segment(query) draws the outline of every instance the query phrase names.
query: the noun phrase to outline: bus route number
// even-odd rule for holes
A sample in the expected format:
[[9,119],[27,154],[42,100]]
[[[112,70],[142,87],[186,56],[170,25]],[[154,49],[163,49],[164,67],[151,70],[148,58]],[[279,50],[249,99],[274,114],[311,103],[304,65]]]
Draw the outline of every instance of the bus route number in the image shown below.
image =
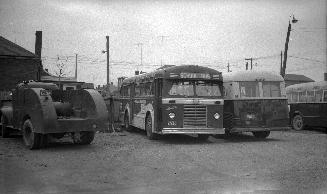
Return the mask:
[[176,126],[176,121],[168,121],[168,126]]

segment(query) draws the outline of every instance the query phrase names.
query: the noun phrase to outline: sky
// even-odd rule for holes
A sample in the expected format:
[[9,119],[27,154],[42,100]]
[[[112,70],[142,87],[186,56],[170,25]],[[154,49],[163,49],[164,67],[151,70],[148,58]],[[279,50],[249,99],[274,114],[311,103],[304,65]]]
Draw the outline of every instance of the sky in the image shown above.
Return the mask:
[[[94,0],[90,1],[82,0],[0,0],[0,35],[34,53],[35,31],[42,31],[43,40],[42,51],[42,62],[44,67],[54,74],[58,71],[57,64],[65,64],[64,73],[68,76],[74,76],[76,55],[78,66],[78,81],[92,82],[97,85],[106,83],[106,54],[101,52],[106,49],[106,36],[110,36],[110,82],[116,83],[118,77],[125,76],[129,77],[133,75],[135,70],[149,72],[165,64],[173,65],[192,64],[206,66],[226,73],[228,62],[232,71],[237,71],[245,69],[245,58],[255,58],[253,70],[266,70],[279,72],[280,66],[280,53],[284,48],[288,24],[293,14],[299,21],[293,25],[290,38],[286,73],[303,74],[317,81],[323,80],[323,72],[326,72],[326,16],[327,5],[326,0],[207,0],[200,1],[192,0],[161,0],[157,1],[143,0]],[[141,62],[141,48],[142,50],[142,65]]]

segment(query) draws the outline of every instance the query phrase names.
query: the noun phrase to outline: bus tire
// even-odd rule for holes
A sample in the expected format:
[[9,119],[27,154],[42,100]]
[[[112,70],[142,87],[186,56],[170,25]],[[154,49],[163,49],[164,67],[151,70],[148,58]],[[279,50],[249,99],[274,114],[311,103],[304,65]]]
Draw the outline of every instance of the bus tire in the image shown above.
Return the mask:
[[3,114],[1,117],[1,122],[2,124],[1,129],[2,137],[4,138],[8,138],[10,136],[10,132],[7,127],[7,122],[8,124],[7,120]]
[[258,138],[262,139],[266,138],[270,135],[270,131],[255,131],[257,132],[252,132],[255,137]]
[[152,132],[152,118],[150,114],[149,113],[146,117],[145,124],[146,136],[147,134],[148,139],[152,140],[156,140],[158,137],[158,135]]
[[292,128],[295,130],[303,130],[304,128],[304,121],[302,116],[298,114],[299,115],[295,115],[292,120]]
[[38,149],[40,148],[41,138],[41,134],[37,133],[34,132],[34,129],[32,123],[30,119],[26,119],[23,125],[23,139],[26,146],[27,147],[31,150],[34,149]]
[[93,131],[80,131],[82,132],[77,132],[75,133],[79,133],[79,138],[75,138],[75,136],[73,136],[73,141],[75,144],[84,145],[90,144],[94,139],[95,135],[95,132]]
[[209,135],[207,134],[198,134],[198,139],[202,141],[204,141],[208,139],[209,137]]
[[123,126],[126,131],[130,131],[131,129],[131,127],[129,123],[129,115],[127,111],[124,115],[124,119]]

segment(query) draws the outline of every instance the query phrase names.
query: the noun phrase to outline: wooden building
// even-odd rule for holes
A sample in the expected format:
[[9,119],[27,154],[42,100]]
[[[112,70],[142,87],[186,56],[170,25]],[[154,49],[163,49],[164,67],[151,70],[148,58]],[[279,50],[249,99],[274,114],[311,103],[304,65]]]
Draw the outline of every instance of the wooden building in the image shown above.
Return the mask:
[[37,80],[38,76],[38,69],[41,65],[41,59],[37,55],[10,41],[1,36],[0,37],[0,91],[9,91],[14,88],[16,84],[25,80]]

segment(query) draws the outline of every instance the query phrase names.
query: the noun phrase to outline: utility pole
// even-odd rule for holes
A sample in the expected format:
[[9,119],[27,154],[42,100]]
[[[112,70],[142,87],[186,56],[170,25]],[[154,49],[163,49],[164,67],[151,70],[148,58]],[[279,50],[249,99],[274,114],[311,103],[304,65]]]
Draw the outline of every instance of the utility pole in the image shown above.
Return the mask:
[[[251,69],[252,71],[253,65],[252,61],[253,63],[253,58],[252,57],[250,58],[245,58],[246,62],[248,60],[250,60]],[[246,70],[248,70],[248,67],[246,67]]]
[[163,61],[162,57],[163,53],[162,55],[163,51],[163,44],[164,38],[167,38],[169,36],[162,36],[164,35],[158,37],[162,38],[161,39],[161,66],[163,66]]
[[142,52],[143,48],[143,43],[138,43],[135,45],[140,46],[141,49],[140,54],[140,58],[141,62],[140,60],[140,65],[142,68],[142,62],[143,58],[142,54],[143,56],[143,50]]
[[107,60],[107,86],[111,85],[110,84],[109,77],[109,72],[110,74],[109,69],[109,63],[110,65],[109,56],[109,45],[110,47],[109,43],[110,39],[109,41],[109,36],[106,36],[106,40],[107,40],[106,46]]
[[283,74],[283,63],[282,65],[283,61],[283,54],[281,50],[281,52],[280,55],[281,53],[280,58],[280,75],[284,77]]
[[229,61],[227,66],[228,70],[227,68],[228,72],[232,72],[230,70],[230,66]]
[[[284,77],[286,72],[287,57],[288,47],[289,40],[291,28],[291,22],[289,19],[289,23],[287,33],[285,44],[284,55],[283,68],[282,77]],[[293,23],[295,23],[299,20],[295,19],[294,15],[293,14],[292,24]]]
[[77,82],[77,70],[78,64],[77,59],[78,55],[76,52],[75,57],[75,78]]

